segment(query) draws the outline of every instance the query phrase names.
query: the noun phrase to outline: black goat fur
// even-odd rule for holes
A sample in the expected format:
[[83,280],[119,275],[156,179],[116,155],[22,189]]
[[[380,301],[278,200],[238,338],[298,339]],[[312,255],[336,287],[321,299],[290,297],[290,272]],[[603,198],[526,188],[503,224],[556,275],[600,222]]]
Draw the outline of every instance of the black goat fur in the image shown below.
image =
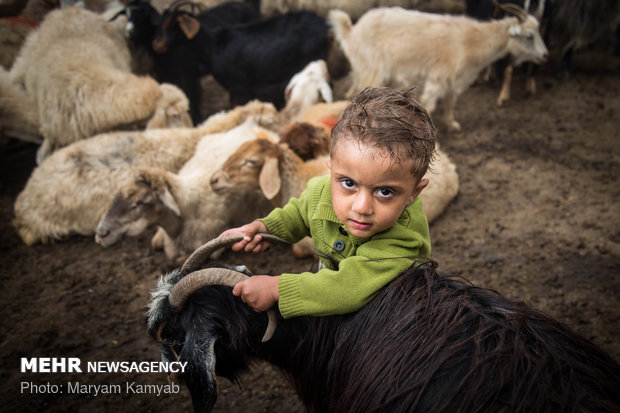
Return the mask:
[[[237,382],[253,358],[265,360],[282,370],[294,385],[300,398],[309,412],[620,412],[620,366],[609,355],[565,325],[522,303],[509,300],[494,291],[477,287],[463,280],[436,274],[436,263],[431,261],[413,266],[380,291],[375,298],[358,312],[339,316],[281,319],[273,338],[264,344],[260,342],[268,320],[264,313],[256,313],[224,287],[206,287],[195,293],[180,313],[172,312],[166,298],[151,302],[148,321],[150,334],[157,336],[158,329],[163,340],[162,358],[188,360],[193,371],[184,377],[192,395],[196,411],[210,412],[216,399],[215,379],[205,366],[205,359],[216,358],[215,373]],[[182,274],[173,272],[167,278],[172,285]],[[214,342],[213,354],[206,348]]]

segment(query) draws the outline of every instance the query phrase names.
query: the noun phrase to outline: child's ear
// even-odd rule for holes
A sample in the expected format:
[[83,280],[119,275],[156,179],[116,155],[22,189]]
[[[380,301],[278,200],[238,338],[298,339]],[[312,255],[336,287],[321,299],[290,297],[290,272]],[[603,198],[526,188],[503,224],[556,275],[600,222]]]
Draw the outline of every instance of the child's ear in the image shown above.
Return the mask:
[[331,170],[331,159],[329,158],[325,161],[325,166],[326,164],[327,168]]
[[407,203],[410,204],[417,198],[424,188],[428,185],[430,179],[424,178],[419,181],[410,197],[408,198]]

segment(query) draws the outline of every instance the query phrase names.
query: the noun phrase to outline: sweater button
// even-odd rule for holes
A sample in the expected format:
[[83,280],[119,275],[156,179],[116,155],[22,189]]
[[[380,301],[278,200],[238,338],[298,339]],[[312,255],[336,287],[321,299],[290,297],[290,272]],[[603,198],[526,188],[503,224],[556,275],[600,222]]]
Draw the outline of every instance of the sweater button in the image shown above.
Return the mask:
[[347,232],[345,228],[342,226],[340,226],[339,229],[339,231],[342,235],[347,236]]
[[336,251],[340,252],[344,250],[345,246],[344,242],[342,240],[338,240],[334,242],[333,247]]

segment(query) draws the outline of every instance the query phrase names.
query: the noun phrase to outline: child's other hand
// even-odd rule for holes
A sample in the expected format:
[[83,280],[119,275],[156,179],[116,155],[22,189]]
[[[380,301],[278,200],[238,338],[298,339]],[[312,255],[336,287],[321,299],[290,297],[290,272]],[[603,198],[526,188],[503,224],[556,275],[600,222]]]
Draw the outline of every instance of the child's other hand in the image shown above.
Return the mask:
[[278,286],[279,276],[256,275],[236,284],[233,289],[233,294],[240,297],[243,302],[248,304],[257,312],[261,312],[266,311],[275,305],[279,299]]
[[257,253],[262,252],[268,249],[269,243],[263,240],[261,236],[255,236],[256,233],[268,233],[267,227],[260,221],[254,221],[241,227],[229,229],[223,232],[220,236],[242,233],[244,234],[244,239],[232,245],[231,248],[234,251],[241,251]]

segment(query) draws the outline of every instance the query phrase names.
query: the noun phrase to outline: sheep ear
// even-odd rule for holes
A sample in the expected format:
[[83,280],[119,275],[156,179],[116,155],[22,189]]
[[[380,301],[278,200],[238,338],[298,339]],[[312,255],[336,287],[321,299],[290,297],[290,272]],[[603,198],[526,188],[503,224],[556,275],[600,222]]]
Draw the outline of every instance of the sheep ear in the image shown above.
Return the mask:
[[182,14],[177,17],[180,26],[185,35],[188,39],[192,39],[200,30],[200,23],[194,18],[185,14]]
[[158,196],[161,202],[168,208],[174,212],[176,216],[181,216],[180,208],[178,206],[174,198],[168,189],[169,188],[165,188],[164,190],[158,193]]
[[266,198],[270,200],[274,198],[279,192],[281,188],[281,179],[279,173],[278,162],[277,158],[268,158],[265,162],[261,170],[259,177],[259,185]]

